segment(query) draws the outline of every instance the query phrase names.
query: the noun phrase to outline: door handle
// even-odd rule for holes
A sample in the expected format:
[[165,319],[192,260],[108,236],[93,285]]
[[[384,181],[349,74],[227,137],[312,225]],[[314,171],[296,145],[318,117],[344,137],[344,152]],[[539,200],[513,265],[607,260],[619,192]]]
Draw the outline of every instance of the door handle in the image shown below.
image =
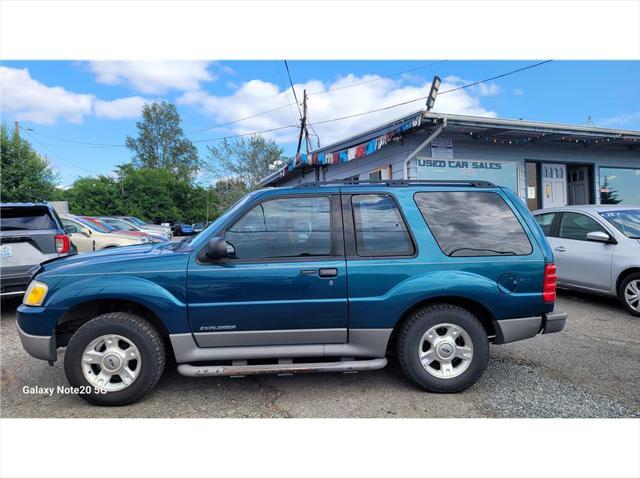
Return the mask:
[[559,252],[564,252],[567,250],[562,246],[558,247],[557,247],[553,249],[554,251]]
[[324,268],[318,270],[318,276],[322,278],[333,278],[338,276],[338,269],[336,268]]

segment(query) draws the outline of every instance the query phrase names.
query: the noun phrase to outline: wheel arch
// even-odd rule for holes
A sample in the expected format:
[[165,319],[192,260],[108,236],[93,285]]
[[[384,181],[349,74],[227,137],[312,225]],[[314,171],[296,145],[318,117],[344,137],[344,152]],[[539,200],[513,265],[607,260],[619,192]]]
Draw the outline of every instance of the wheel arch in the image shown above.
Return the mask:
[[640,273],[640,267],[636,266],[633,266],[628,268],[624,270],[619,274],[617,279],[616,282],[615,291],[616,295],[619,295],[619,290],[622,283],[629,275],[636,273]]
[[478,301],[467,297],[455,295],[445,295],[426,298],[414,304],[404,312],[394,326],[387,345],[387,354],[394,350],[394,346],[398,332],[416,310],[436,304],[448,304],[462,308],[470,312],[479,319],[489,338],[491,339],[496,336],[495,321],[494,316],[486,306]]
[[147,306],[136,301],[118,298],[99,298],[78,303],[67,310],[62,316],[58,322],[55,329],[56,341],[58,347],[66,346],[70,338],[80,326],[94,318],[106,313],[115,312],[128,312],[143,318],[150,322],[158,332],[163,339],[168,340],[169,332],[165,325],[157,314]]

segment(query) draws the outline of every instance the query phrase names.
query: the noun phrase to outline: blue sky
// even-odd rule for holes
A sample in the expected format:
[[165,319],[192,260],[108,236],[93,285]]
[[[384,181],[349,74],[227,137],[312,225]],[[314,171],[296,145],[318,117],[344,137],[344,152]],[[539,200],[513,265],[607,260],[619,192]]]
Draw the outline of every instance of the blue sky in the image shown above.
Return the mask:
[[[61,185],[69,185],[78,177],[93,174],[109,174],[116,165],[130,160],[130,153],[125,147],[78,144],[121,145],[127,135],[135,135],[135,124],[142,104],[163,98],[176,104],[183,119],[183,128],[205,156],[207,139],[284,127],[298,123],[298,114],[293,98],[283,60],[270,61],[178,62],[9,61],[2,64],[2,119],[12,127],[14,119],[20,120],[26,138],[43,154],[49,158],[60,175]],[[587,124],[588,116],[596,126],[640,130],[640,62],[590,61],[555,61],[545,65],[438,98],[434,110],[440,112],[582,124]],[[309,93],[309,116],[311,122],[336,118],[406,101],[427,95],[433,74],[438,74],[444,81],[441,91],[523,67],[537,61],[288,61],[298,98],[305,87]],[[357,118],[315,126],[323,145],[423,107],[423,100],[405,106]],[[292,128],[269,133],[290,155],[295,152],[296,130]],[[272,113],[202,132],[198,131],[276,108]]]

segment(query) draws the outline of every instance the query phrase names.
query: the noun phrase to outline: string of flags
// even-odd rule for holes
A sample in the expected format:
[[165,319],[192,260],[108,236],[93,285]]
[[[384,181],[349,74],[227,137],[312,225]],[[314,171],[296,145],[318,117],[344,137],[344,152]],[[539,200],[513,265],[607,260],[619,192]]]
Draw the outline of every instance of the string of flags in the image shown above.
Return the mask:
[[283,174],[290,172],[297,167],[301,165],[320,165],[337,164],[368,156],[374,153],[402,134],[421,125],[422,113],[415,116],[405,121],[396,128],[391,131],[363,143],[344,149],[332,152],[319,153],[299,154],[289,162]]

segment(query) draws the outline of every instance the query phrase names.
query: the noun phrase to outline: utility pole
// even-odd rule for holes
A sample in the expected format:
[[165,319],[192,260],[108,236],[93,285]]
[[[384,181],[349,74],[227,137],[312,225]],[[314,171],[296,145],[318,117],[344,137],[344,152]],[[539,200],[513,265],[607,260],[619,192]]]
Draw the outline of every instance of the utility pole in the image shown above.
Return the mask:
[[307,99],[306,88],[303,93],[303,107],[301,119],[301,124],[300,131],[297,148],[296,156],[300,153],[302,142],[303,135],[304,135],[306,144],[307,152],[309,151],[309,147],[310,143],[309,136],[306,124],[307,118]]

